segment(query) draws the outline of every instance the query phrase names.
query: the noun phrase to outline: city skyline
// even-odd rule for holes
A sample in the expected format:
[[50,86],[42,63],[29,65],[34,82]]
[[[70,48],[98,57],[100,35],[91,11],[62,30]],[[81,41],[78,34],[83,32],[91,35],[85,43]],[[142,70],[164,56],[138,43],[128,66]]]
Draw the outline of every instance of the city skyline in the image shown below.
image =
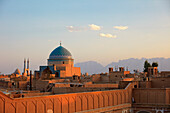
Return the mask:
[[135,0],[121,1],[96,1],[98,0],[90,1],[53,1],[49,2],[43,1],[9,1],[2,0],[0,3],[0,49],[1,53],[0,66],[2,73],[12,73],[16,68],[23,69],[23,62],[24,58],[29,58],[31,67],[33,70],[40,65],[46,64],[48,58],[52,50],[59,46],[61,40],[62,41],[62,45],[70,51],[76,63],[87,61],[96,61],[104,65],[106,65],[111,62],[131,58],[152,58],[159,57],[170,58],[170,46],[169,44],[170,40],[169,35],[170,37],[170,5],[168,0],[151,0],[149,1],[145,0],[133,1]]

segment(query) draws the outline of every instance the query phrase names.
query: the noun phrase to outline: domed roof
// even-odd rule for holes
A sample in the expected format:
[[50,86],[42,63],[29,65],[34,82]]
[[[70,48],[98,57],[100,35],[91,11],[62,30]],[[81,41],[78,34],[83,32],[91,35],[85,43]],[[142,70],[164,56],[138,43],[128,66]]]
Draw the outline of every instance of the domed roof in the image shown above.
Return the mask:
[[15,74],[20,74],[21,73],[19,69],[17,68],[14,73]]
[[53,50],[50,55],[49,58],[50,59],[63,58],[70,58],[73,56],[71,54],[67,49],[60,45],[60,46]]

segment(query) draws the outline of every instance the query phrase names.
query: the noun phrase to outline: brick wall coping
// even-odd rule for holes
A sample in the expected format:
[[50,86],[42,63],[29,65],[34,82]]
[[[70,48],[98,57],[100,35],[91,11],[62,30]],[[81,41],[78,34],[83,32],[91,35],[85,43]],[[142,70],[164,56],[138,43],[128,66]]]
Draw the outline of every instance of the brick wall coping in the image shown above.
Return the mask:
[[49,95],[44,95],[31,97],[17,98],[11,98],[6,95],[2,92],[0,90],[0,95],[2,95],[8,98],[8,100],[16,100],[14,101],[23,100],[24,101],[26,99],[32,99],[45,98],[49,98],[62,97],[75,96],[79,96],[89,94],[87,95],[91,94],[89,95],[98,94],[102,94],[109,93],[120,92],[128,90],[128,88],[132,85],[134,84],[130,83],[129,83],[127,87],[124,89],[118,89],[110,90],[98,91],[86,92],[72,93],[63,94]]
[[92,112],[90,113],[99,112],[103,112],[110,111],[114,111],[122,109],[131,108],[131,104],[129,103],[125,103],[127,104],[121,104],[113,106],[111,106],[100,108],[88,110],[77,112],[74,113],[89,113]]
[[[68,95],[72,96],[76,95],[74,96],[79,95],[92,94],[90,95],[95,94],[101,94],[102,92],[102,94],[110,92],[115,92],[113,91],[117,92],[120,91],[121,93],[122,90],[126,90],[124,89],[112,89],[114,90],[109,90],[99,91],[85,92],[71,93],[62,94],[48,95],[35,96],[31,97],[18,98],[14,98],[14,100],[18,100],[26,98],[27,99],[31,98],[30,99],[36,98],[34,99],[39,98],[43,98],[41,97],[45,98],[43,97],[51,98],[49,97],[53,98],[51,97],[62,96],[68,96]],[[13,99],[12,97],[11,99]]]

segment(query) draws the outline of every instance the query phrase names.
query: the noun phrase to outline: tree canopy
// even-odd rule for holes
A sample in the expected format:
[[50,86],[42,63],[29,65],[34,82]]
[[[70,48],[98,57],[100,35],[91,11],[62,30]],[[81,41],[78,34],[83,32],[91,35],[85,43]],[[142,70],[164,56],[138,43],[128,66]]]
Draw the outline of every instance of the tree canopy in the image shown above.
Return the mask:
[[147,72],[148,71],[148,67],[151,67],[151,64],[146,60],[144,63],[144,72]]
[[146,60],[144,63],[144,72],[147,72],[148,71],[148,67],[158,67],[158,63],[157,62],[153,62],[152,65]]
[[153,62],[152,65],[152,67],[158,67],[158,63],[157,62]]

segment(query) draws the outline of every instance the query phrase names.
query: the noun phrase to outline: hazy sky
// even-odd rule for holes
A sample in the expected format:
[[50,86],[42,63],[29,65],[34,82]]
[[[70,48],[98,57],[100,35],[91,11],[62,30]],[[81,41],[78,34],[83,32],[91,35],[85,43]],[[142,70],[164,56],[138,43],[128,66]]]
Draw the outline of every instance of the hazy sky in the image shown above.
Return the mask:
[[59,46],[60,39],[62,41],[62,45],[72,53],[75,63],[93,60],[105,65],[114,61],[130,58],[139,58],[146,57],[144,58],[161,57],[170,58],[170,0],[47,0],[0,0],[0,72],[5,73],[12,73],[18,67],[22,72],[24,58],[30,58],[31,66],[32,70],[38,69],[40,65],[46,65],[50,52],[58,46]]

